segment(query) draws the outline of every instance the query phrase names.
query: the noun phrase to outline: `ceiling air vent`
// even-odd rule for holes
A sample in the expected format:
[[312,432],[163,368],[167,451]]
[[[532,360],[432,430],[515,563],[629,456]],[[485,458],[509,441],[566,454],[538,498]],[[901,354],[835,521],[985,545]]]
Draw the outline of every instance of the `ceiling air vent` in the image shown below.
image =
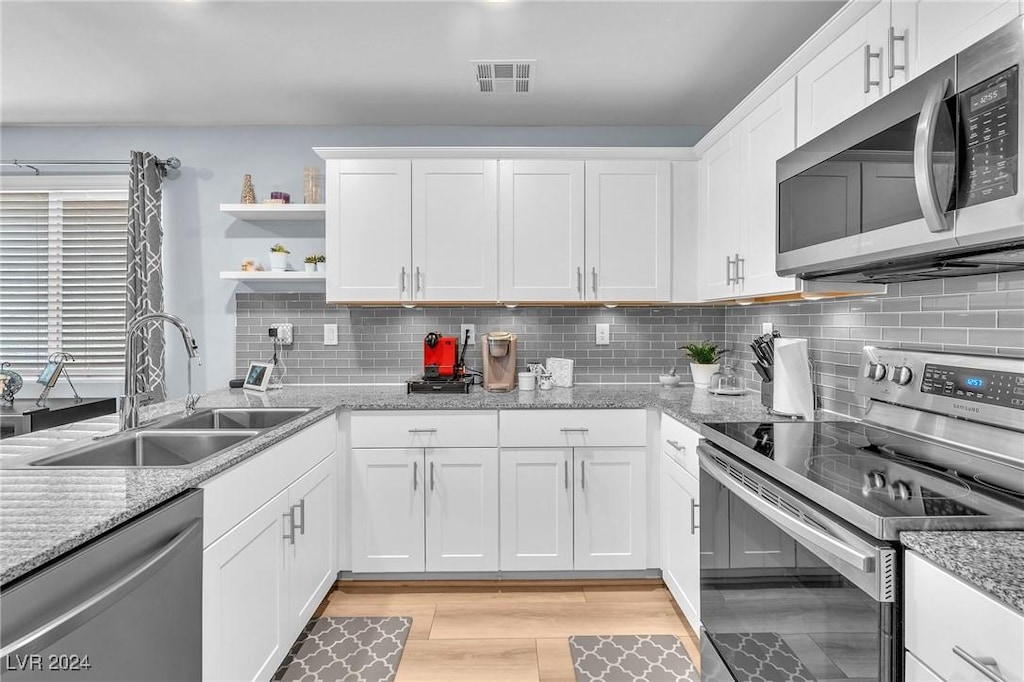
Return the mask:
[[473,68],[476,84],[479,92],[491,94],[529,94],[534,88],[533,80],[536,74],[536,60],[472,60],[471,64]]

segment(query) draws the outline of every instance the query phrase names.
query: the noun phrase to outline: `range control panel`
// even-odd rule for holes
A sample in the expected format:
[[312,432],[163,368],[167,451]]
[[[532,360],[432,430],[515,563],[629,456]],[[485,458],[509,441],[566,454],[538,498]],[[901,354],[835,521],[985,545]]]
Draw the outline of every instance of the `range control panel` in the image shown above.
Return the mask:
[[963,400],[996,404],[1024,411],[1024,373],[1003,372],[929,363],[925,364],[920,391],[924,393],[942,395]]
[[965,207],[1015,195],[1018,189],[1018,129],[1018,66],[1014,66],[990,79],[960,93],[960,118],[964,128],[960,134],[965,135],[964,155],[964,171],[959,180],[958,207]]

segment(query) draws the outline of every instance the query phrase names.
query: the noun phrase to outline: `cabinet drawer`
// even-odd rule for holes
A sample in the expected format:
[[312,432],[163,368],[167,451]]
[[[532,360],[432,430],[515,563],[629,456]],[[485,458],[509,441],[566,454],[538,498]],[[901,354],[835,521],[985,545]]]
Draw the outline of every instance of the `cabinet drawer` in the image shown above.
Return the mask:
[[694,477],[699,479],[699,464],[696,450],[700,437],[698,433],[680,422],[662,414],[660,432],[660,445],[661,451],[675,461]]
[[645,410],[609,410],[605,409],[583,410],[522,410],[502,411],[500,437],[502,447],[576,447],[589,446],[600,447],[641,446],[646,444],[647,419]]
[[944,682],[930,670],[918,659],[910,651],[905,651],[905,678],[906,682]]
[[1020,645],[1024,640],[1024,615],[976,589],[912,552],[906,552],[906,648],[939,677],[949,682],[963,682],[985,679],[984,675],[956,652],[955,648],[976,660],[994,660],[998,665],[999,674],[1009,682],[1021,682],[1024,678],[1024,651]]
[[473,411],[423,410],[419,411],[370,411],[353,413],[351,419],[351,446],[355,448],[417,448],[450,447],[496,447],[498,438],[498,419],[496,411]]

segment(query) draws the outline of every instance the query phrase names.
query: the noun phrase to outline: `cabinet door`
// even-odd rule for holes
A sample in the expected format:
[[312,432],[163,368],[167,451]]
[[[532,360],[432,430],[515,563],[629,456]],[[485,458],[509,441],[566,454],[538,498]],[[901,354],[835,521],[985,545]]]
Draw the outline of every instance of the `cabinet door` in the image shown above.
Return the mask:
[[740,237],[743,226],[743,155],[742,132],[738,126],[710,148],[700,162],[699,180],[700,186],[700,298],[706,300],[732,297],[734,293],[733,279],[734,267],[731,263],[740,250]]
[[499,298],[503,301],[577,301],[583,298],[584,234],[584,162],[551,160],[506,160],[499,163],[500,201],[499,234]]
[[567,448],[546,449],[536,448],[525,449],[503,448],[500,452],[500,519],[501,569],[505,571],[548,571],[569,570],[573,569],[573,520],[572,450]]
[[574,494],[574,567],[578,570],[626,570],[646,568],[646,448],[575,448],[574,455],[577,488]]
[[661,532],[662,568],[663,578],[670,592],[695,631],[700,622],[700,603],[699,502],[698,481],[671,458],[663,454],[661,458],[662,475],[661,482]]
[[1021,7],[1018,0],[893,0],[892,23],[898,35],[908,28],[910,57],[915,63],[916,71],[911,77],[935,66],[1019,16]]
[[752,509],[744,502],[729,494],[729,519],[730,523],[729,542],[729,566],[733,568],[794,567],[796,563],[796,543],[790,536]]
[[700,513],[699,529],[700,563],[702,568],[729,568],[730,539],[729,506],[730,493],[722,485],[705,475],[700,477],[699,493]]
[[352,570],[356,573],[397,572],[422,572],[424,568],[424,502],[423,449],[352,449]]
[[203,679],[214,681],[270,680],[292,643],[294,621],[289,616],[286,600],[287,590],[285,542],[284,536],[287,531],[288,507],[287,491],[283,491],[205,549],[203,556]]
[[668,161],[586,161],[586,283],[584,297],[589,300],[622,301],[668,301],[671,293],[671,169]]
[[284,545],[288,557],[290,632],[298,632],[304,626],[336,579],[337,571],[335,567],[338,514],[337,509],[337,471],[336,456],[330,455],[288,488],[290,514],[289,525],[293,526],[294,540]]
[[498,482],[498,451],[494,448],[461,448],[457,449],[428,449],[426,455],[426,571],[497,571],[499,567]]
[[327,173],[326,213],[327,301],[397,301],[410,299],[411,228],[410,209],[411,185],[409,160],[334,160],[328,162]]
[[790,292],[796,288],[795,277],[777,277],[775,265],[777,246],[777,191],[776,162],[795,148],[796,102],[795,80],[791,79],[749,115],[743,124],[746,164],[746,228],[739,269],[742,277],[738,286],[743,295],[748,296]]
[[[883,61],[889,58],[887,44],[890,21],[890,2],[878,2],[867,14],[824,49],[799,71],[797,78],[797,143],[801,144],[823,133],[882,96],[887,66]],[[883,54],[868,59],[868,52]]]
[[412,163],[412,287],[414,300],[433,301],[497,301],[497,160],[467,160],[417,160]]

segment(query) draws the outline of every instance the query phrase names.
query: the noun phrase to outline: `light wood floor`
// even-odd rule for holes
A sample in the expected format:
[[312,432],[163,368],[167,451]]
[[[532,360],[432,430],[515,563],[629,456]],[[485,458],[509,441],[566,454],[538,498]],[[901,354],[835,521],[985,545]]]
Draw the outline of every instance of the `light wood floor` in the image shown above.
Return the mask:
[[403,584],[339,583],[322,608],[321,616],[411,616],[414,622],[399,668],[397,682],[575,682],[568,644],[569,635],[677,634],[692,658],[699,666],[699,644],[661,581],[625,581],[616,585],[585,582],[529,584]]

